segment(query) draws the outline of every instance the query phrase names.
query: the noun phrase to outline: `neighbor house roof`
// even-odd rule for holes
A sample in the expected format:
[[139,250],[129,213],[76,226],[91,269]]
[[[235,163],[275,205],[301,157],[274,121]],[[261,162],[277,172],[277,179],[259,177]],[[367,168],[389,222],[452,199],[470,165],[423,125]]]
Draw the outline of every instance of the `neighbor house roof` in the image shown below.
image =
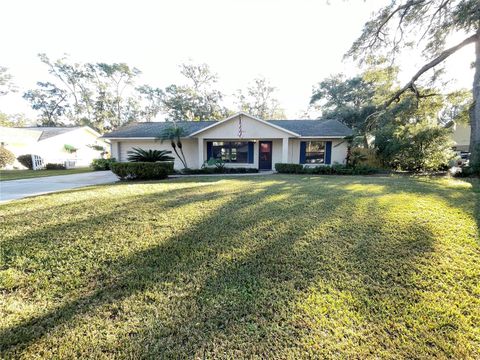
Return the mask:
[[[268,120],[267,122],[304,137],[310,136],[315,137],[319,136],[326,137],[342,137],[352,135],[352,130],[336,119],[328,119],[326,120]],[[162,131],[167,127],[172,126],[172,122],[142,122],[130,124],[112,132],[105,134],[103,138],[153,138],[159,136]],[[217,121],[184,121],[177,123],[185,129],[186,137],[196,133],[201,130],[217,123]]]
[[86,128],[98,136],[101,136],[92,129],[88,127],[80,126],[74,127],[19,127],[9,128],[13,131],[23,132],[27,131],[38,135],[37,141],[40,141],[56,136],[76,130],[83,128]]

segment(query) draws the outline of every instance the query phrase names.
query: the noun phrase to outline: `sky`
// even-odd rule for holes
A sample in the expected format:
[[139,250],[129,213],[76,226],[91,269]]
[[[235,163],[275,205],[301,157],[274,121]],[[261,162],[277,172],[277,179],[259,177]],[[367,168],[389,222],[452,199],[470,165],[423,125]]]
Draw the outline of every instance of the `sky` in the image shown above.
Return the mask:
[[[343,61],[343,56],[360,33],[363,26],[375,10],[379,9],[387,0],[153,0],[76,0],[3,0],[0,27],[0,66],[8,67],[19,90],[16,94],[0,97],[0,111],[7,113],[24,113],[31,118],[36,116],[22,96],[23,91],[35,87],[35,82],[49,80],[45,65],[39,61],[37,54],[43,52],[53,59],[67,53],[74,62],[123,62],[140,69],[142,73],[139,84],[147,83],[156,87],[164,87],[173,83],[182,83],[183,79],[179,72],[179,65],[184,62],[207,63],[219,76],[218,88],[227,95],[226,104],[233,104],[232,95],[236,89],[245,88],[255,77],[264,76],[279,90],[276,95],[289,118],[297,118],[307,109],[313,86],[331,74],[342,72],[352,75],[359,72],[358,65],[350,61]],[[454,55],[447,63],[447,75],[452,81],[453,87],[471,87],[473,76],[469,66],[475,54],[472,46]],[[405,80],[425,61],[418,56],[409,54],[402,59],[401,79]]]

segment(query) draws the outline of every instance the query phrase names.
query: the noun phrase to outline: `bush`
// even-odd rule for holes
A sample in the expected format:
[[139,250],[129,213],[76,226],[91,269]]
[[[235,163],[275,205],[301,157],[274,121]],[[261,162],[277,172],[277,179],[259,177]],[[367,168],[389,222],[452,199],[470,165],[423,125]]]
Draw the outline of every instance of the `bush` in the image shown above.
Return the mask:
[[363,148],[359,147],[351,148],[351,152],[349,165],[356,167],[362,165],[366,165],[372,168],[380,168],[383,166],[382,162],[378,157],[377,152],[373,149]]
[[168,177],[168,173],[167,168],[164,163],[144,162],[124,162],[118,163],[116,162],[111,164],[111,168],[112,172],[116,174],[120,179],[125,180],[154,180],[165,179]]
[[6,166],[6,165],[13,164],[14,160],[15,162],[15,157],[13,153],[7,149],[2,146],[0,146],[0,168],[2,168]]
[[275,170],[280,173],[293,173],[297,174],[305,172],[304,171],[304,167],[302,164],[286,163],[276,163],[275,166]]
[[21,164],[31,170],[33,167],[32,155],[30,154],[23,154],[25,155],[20,155],[17,159]]
[[368,175],[380,172],[377,168],[371,167],[367,165],[360,165],[353,167],[339,164],[335,164],[330,166],[304,166],[300,164],[293,164],[277,163],[274,168],[280,173],[310,174],[321,175]]
[[469,166],[465,166],[460,169],[462,170],[457,172],[452,176],[462,178],[478,176],[480,175],[480,172],[473,167]]
[[197,169],[183,169],[182,174],[191,175],[214,174],[228,174],[251,173],[258,173],[258,169],[254,168],[249,168],[241,167],[235,168],[225,167],[221,168],[213,167],[203,167],[205,168]]
[[432,125],[425,123],[415,123],[396,127],[392,126],[385,127],[376,133],[375,140],[375,145],[379,157],[385,165],[397,169],[417,172],[434,171],[444,168],[454,156],[451,149],[452,143],[450,136],[450,130],[436,125]]
[[66,168],[63,164],[55,163],[47,163],[45,167],[46,170],[65,170]]
[[164,168],[167,172],[167,174],[173,174],[174,172],[174,162],[172,161],[160,161],[156,162],[157,166]]
[[94,159],[92,162],[90,166],[93,170],[98,171],[107,170],[111,170],[111,166],[116,160],[115,158],[105,159],[99,158],[101,159]]

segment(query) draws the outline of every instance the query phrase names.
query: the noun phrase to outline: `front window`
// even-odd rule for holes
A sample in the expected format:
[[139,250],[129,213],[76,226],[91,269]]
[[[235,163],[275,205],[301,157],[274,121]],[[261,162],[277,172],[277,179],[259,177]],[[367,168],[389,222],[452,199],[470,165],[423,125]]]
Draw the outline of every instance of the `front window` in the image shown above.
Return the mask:
[[236,163],[248,163],[248,142],[213,142],[212,147],[212,154],[215,159],[220,159],[225,162]]
[[305,163],[310,164],[324,164],[325,162],[325,142],[321,141],[307,141],[306,144]]

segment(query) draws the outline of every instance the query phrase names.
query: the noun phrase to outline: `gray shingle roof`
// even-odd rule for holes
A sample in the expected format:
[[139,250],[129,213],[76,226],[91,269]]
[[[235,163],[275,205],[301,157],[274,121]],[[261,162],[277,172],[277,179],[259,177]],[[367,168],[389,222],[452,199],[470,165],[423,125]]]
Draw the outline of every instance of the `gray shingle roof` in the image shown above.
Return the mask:
[[66,133],[75,130],[79,129],[81,127],[40,127],[42,128],[37,128],[38,130],[42,130],[42,134],[39,139],[40,140],[44,140],[48,138]]
[[40,132],[42,133],[38,139],[38,141],[39,141],[43,140],[72,131],[80,128],[82,127],[22,127],[17,129]]
[[296,133],[302,136],[348,136],[352,134],[352,130],[336,119],[327,119],[325,120],[269,120],[268,122],[281,127],[285,129]]
[[[296,133],[302,136],[347,136],[352,134],[352,130],[336,119],[328,119],[326,120],[269,120],[270,123]],[[143,122],[139,123],[133,123],[112,132],[105,134],[103,138],[129,138],[156,137],[167,127],[172,125],[172,123],[166,122]],[[188,121],[179,123],[185,130],[188,136],[217,122],[215,121],[200,121],[196,122]]]

